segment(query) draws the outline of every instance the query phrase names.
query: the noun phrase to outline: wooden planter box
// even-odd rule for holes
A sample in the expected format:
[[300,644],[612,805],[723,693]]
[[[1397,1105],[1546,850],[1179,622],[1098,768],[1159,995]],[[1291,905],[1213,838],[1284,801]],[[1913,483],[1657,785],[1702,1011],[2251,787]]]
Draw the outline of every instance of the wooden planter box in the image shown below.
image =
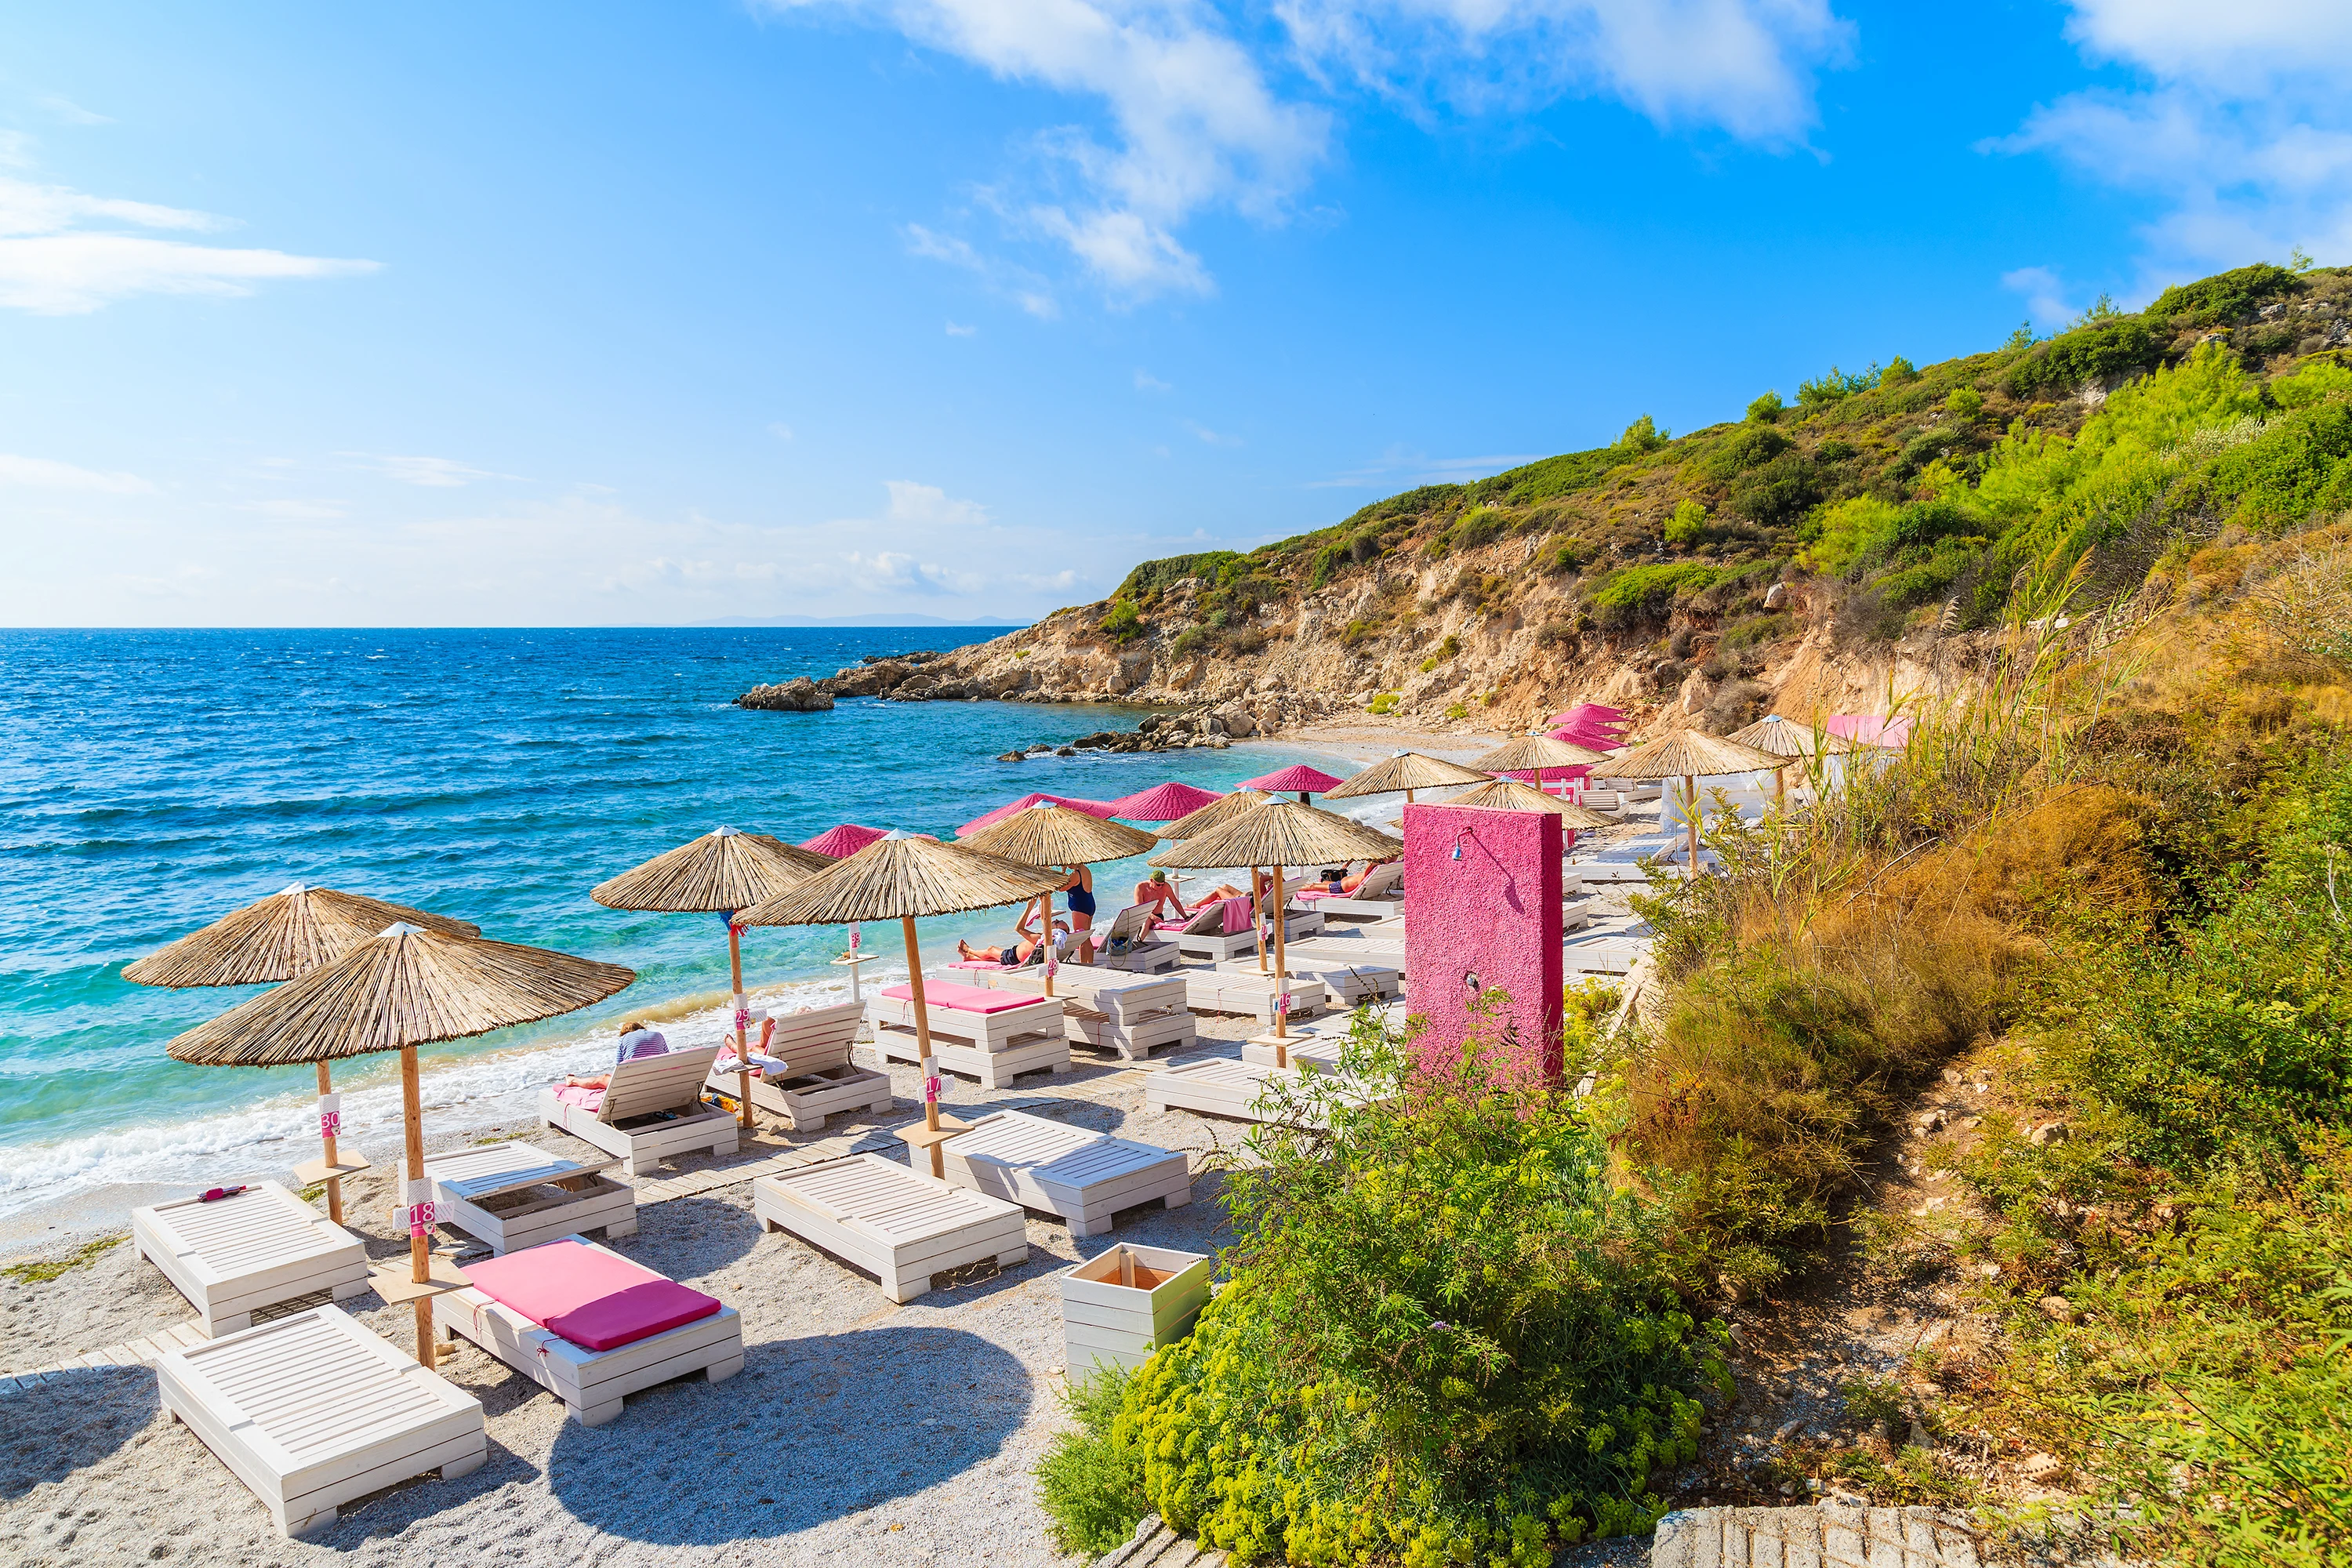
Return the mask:
[[1098,1365],[1115,1364],[1133,1370],[1156,1350],[1188,1335],[1208,1298],[1212,1261],[1205,1254],[1122,1244],[1060,1273],[1067,1371],[1073,1381],[1094,1375]]

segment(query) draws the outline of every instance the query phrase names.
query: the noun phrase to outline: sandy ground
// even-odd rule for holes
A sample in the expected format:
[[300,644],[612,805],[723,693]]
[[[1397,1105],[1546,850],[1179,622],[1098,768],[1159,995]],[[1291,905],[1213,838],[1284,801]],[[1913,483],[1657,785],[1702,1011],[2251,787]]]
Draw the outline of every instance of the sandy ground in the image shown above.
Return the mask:
[[1365,765],[1384,760],[1399,750],[1407,750],[1466,765],[1512,737],[1505,732],[1454,731],[1433,732],[1386,723],[1369,714],[1340,721],[1327,721],[1286,730],[1271,739],[1293,745],[1312,748]]
[[[784,1233],[762,1233],[751,1215],[749,1184],[644,1207],[639,1234],[614,1244],[630,1257],[722,1299],[741,1311],[748,1353],[743,1373],[715,1387],[695,1378],[631,1396],[621,1418],[594,1430],[566,1420],[552,1396],[464,1342],[445,1374],[484,1402],[490,1462],[462,1479],[410,1481],[353,1506],[317,1543],[285,1541],[247,1490],[183,1426],[162,1414],[149,1370],[94,1371],[0,1397],[0,1563],[414,1563],[506,1560],[629,1564],[1069,1563],[1048,1544],[1029,1472],[1063,1420],[1056,1397],[1065,1382],[1055,1270],[1121,1240],[1212,1252],[1225,1237],[1214,1170],[1198,1175],[1190,1206],[1129,1210],[1111,1234],[1074,1240],[1060,1222],[1032,1215],[1028,1264],[998,1275],[992,1268],[898,1308],[868,1278]],[[191,1315],[176,1290],[124,1241],[46,1284],[0,1276],[1,1366],[41,1365],[165,1328]],[[992,1094],[950,1077],[948,1100],[966,1115],[1005,1101],[1056,1097],[1045,1113],[1192,1154],[1195,1170],[1245,1132],[1242,1124],[1143,1110],[1142,1075],[1093,1060]],[[352,1183],[347,1215],[378,1257],[404,1253],[383,1181]],[[366,1294],[348,1305],[374,1331],[406,1347],[414,1319]],[[1202,1018],[1200,1055],[1236,1055],[1247,1021]],[[892,1069],[900,1102],[887,1126],[908,1124],[919,1091],[911,1067]],[[905,1148],[878,1123],[864,1144],[903,1159]],[[8,1260],[63,1257],[75,1244],[59,1241]],[[561,1134],[520,1128],[546,1146],[583,1148]]]

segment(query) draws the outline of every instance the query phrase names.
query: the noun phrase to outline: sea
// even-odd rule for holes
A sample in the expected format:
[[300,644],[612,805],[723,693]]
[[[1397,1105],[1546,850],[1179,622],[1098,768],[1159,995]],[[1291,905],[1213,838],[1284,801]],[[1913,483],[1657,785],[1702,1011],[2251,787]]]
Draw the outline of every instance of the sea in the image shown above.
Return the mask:
[[[719,1036],[729,975],[721,916],[608,910],[588,897],[598,882],[723,824],[802,841],[842,821],[951,837],[958,825],[1031,790],[1108,800],[1172,777],[1215,790],[1297,760],[1352,773],[1354,765],[1283,744],[999,762],[1009,749],[1132,725],[1147,710],[1118,706],[845,700],[820,714],[744,711],[730,700],[755,683],[827,675],[868,655],[950,647],[1003,634],[1003,628],[754,628],[534,630],[0,631],[0,1219],[121,1185],[212,1184],[282,1172],[316,1153],[313,1070],[194,1068],[169,1059],[168,1041],[260,989],[157,990],[124,981],[124,964],[257,899],[298,882],[360,892],[478,922],[485,934],[629,965],[639,979],[606,1004],[557,1019],[423,1049],[426,1125],[436,1136],[525,1121],[539,1086],[608,1061],[622,1017],[651,1016],[674,1038]],[[743,937],[746,980],[762,1006],[847,997],[845,930],[757,929]],[[346,1133],[364,1150],[390,1151],[400,1119],[393,1057],[339,1064]],[[927,963],[962,936],[1003,940],[1010,910],[922,921]],[[906,977],[895,926],[862,930],[866,985]],[[1097,867],[1107,909],[1142,865]]]

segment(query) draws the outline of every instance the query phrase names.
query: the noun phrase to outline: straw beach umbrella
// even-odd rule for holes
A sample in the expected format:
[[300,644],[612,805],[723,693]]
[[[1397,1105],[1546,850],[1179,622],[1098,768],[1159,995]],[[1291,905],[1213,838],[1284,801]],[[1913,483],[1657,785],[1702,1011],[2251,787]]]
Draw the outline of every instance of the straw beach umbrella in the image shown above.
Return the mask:
[[933,1176],[943,1178],[943,1160],[938,1144],[964,1123],[944,1128],[938,1106],[940,1085],[932,1051],[916,919],[1022,902],[1059,886],[1061,874],[998,857],[959,844],[895,831],[786,892],[738,914],[739,923],[763,926],[840,925],[876,920],[900,921],[907,948],[925,1100],[925,1131],[908,1141],[929,1147]]
[[[1127,858],[1153,849],[1158,840],[1150,834],[1044,800],[961,840],[966,847],[1027,865],[1066,868],[1100,861]],[[1048,950],[1045,979],[1046,995],[1053,995],[1055,963],[1052,953],[1052,891],[1043,894],[1044,916],[1040,930]]]
[[434,1275],[426,1240],[433,1220],[430,1180],[425,1177],[416,1047],[463,1038],[577,1010],[615,994],[636,978],[632,970],[535,947],[460,937],[398,921],[333,960],[173,1039],[167,1048],[172,1058],[198,1065],[266,1067],[313,1063],[394,1050],[399,1051],[411,1242],[407,1279],[394,1264],[376,1270],[374,1284],[386,1301],[415,1300],[419,1362],[433,1365],[431,1296],[465,1284],[454,1268]]
[[1547,770],[1601,763],[1606,760],[1605,753],[1546,734],[1538,733],[1518,737],[1478,758],[1473,765],[1493,775],[1533,772],[1539,789]]
[[959,838],[969,837],[1034,805],[1049,803],[1071,808],[1099,818],[1108,819],[1118,815],[1114,803],[1032,792],[960,826],[956,831]]
[[1386,759],[1374,764],[1324,793],[1328,801],[1402,793],[1412,805],[1415,790],[1485,783],[1491,779],[1493,774],[1409,751],[1398,751]]
[[743,984],[739,931],[733,912],[798,885],[833,862],[824,856],[767,836],[744,833],[724,826],[593,887],[590,898],[607,907],[641,911],[721,913],[726,920],[732,999],[732,1019],[739,1074],[739,1121],[747,1131],[752,1124],[750,1087],[749,1013]]
[[[392,924],[403,921],[458,937],[478,937],[478,926],[370,898],[298,883],[245,907],[124,967],[123,977],[139,984],[167,988],[236,986],[284,982],[329,963]],[[294,1175],[302,1185],[324,1184],[331,1222],[342,1222],[341,1180],[372,1168],[363,1157],[342,1158],[338,1149],[340,1105],[325,1059],[316,1063],[321,1159],[297,1166]]]
[[[1402,853],[1402,841],[1334,813],[1276,799],[1255,807],[1222,828],[1175,844],[1150,859],[1150,865],[1172,868],[1231,868],[1275,867],[1273,905],[1276,973],[1287,981],[1282,867],[1291,864],[1364,858],[1385,859]],[[1286,1066],[1286,1004],[1277,1005],[1275,1036],[1277,1066]]]
[[1462,792],[1446,802],[1447,805],[1523,811],[1538,811],[1559,816],[1569,829],[1593,829],[1612,826],[1613,819],[1557,795],[1553,795],[1516,780],[1499,778]]
[[1775,771],[1776,801],[1785,801],[1785,769],[1794,762],[1824,753],[1848,752],[1856,749],[1856,743],[1844,737],[1823,731],[1817,737],[1814,731],[1773,713],[1726,737],[1730,742],[1774,755],[1782,760]]
[[1156,830],[1155,837],[1163,841],[1181,840],[1224,826],[1256,806],[1277,798],[1263,792],[1244,787],[1223,795],[1189,814],[1164,824]]
[[1676,731],[1616,757],[1598,771],[1599,776],[1641,780],[1683,779],[1685,788],[1691,879],[1698,876],[1699,818],[1696,779],[1701,775],[1776,771],[1783,759],[1748,746],[1694,731]]

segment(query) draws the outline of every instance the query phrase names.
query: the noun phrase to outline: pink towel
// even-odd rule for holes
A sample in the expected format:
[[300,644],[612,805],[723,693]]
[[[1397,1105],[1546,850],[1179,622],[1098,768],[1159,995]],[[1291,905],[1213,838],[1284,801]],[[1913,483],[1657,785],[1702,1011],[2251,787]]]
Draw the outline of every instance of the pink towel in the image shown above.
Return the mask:
[[1223,933],[1230,936],[1252,930],[1250,899],[1245,895],[1238,895],[1223,900]]
[[606,1093],[605,1089],[567,1085],[555,1088],[553,1093],[559,1101],[593,1112],[601,1110]]

